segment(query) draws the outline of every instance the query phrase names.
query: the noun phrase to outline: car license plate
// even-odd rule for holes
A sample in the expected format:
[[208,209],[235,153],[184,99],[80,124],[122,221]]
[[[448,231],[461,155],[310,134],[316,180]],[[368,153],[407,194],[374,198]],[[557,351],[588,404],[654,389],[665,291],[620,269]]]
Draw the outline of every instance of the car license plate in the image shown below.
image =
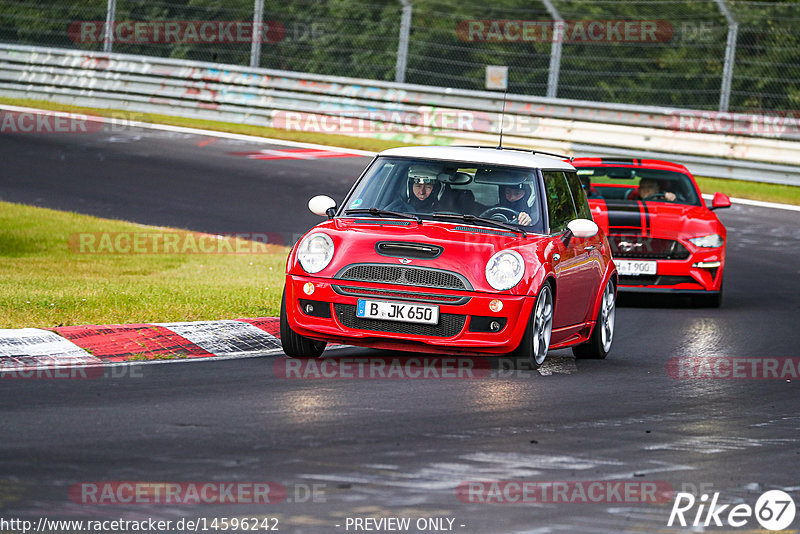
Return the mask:
[[358,299],[357,310],[356,316],[359,318],[385,320],[427,324],[438,324],[439,314],[439,306],[419,304]]
[[617,267],[619,275],[629,276],[650,275],[657,275],[657,262],[653,261],[642,261],[620,260],[615,259],[614,261]]

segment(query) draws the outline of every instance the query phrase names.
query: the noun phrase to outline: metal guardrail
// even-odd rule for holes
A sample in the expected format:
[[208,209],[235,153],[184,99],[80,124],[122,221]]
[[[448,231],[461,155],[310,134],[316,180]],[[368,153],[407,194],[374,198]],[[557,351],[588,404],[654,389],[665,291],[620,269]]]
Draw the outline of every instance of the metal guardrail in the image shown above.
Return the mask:
[[[497,92],[472,91],[262,69],[171,59],[0,44],[0,94],[85,106],[174,115],[276,127],[334,124],[323,131],[427,143],[497,142],[504,96]],[[653,157],[680,161],[697,174],[800,186],[800,118],[721,113],[508,95],[505,105],[504,139],[509,145],[530,146],[575,154]]]

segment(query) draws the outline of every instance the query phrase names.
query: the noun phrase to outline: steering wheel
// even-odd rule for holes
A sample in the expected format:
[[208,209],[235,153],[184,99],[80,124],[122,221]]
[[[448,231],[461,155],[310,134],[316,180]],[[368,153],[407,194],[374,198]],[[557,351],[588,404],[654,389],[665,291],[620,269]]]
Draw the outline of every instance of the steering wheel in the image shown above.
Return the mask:
[[643,201],[652,200],[666,200],[666,193],[664,192],[658,192],[647,196],[642,199]]
[[499,207],[490,208],[478,215],[483,218],[488,218],[507,223],[517,219],[517,212],[509,208],[497,206]]

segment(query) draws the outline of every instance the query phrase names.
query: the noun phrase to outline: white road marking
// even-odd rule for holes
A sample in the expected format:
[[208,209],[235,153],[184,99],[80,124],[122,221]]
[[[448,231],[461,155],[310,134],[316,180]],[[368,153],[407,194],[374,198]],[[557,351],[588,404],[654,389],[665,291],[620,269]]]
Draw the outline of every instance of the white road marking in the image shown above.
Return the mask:
[[[744,199],[734,197],[730,197],[731,202],[735,204],[739,204],[774,209],[779,209],[793,211],[800,211],[800,206],[796,205],[784,204],[761,201],[756,200]],[[702,194],[703,198],[709,200],[713,200],[713,195],[707,194]]]
[[[204,136],[229,139],[262,144],[276,144],[291,147],[308,148],[360,155],[368,157],[376,156],[376,152],[325,145],[292,141],[210,130],[149,123],[137,121],[130,121],[127,126]],[[731,197],[731,201],[735,203],[773,209],[780,209],[794,211],[800,211],[800,206],[767,202]],[[0,109],[20,112],[57,114],[57,116],[69,116],[71,113],[7,105],[0,105]],[[87,116],[87,120],[106,123],[113,122],[114,119],[103,117]],[[714,196],[703,194],[704,198],[710,199]]]

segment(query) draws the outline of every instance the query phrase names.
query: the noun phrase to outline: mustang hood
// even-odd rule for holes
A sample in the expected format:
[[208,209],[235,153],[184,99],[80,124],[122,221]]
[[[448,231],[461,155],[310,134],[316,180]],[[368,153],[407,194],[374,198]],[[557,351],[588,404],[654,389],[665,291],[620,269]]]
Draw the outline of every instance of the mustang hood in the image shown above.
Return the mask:
[[720,225],[714,213],[703,206],[694,206],[657,202],[610,202],[591,200],[595,221],[609,234],[640,235],[638,236],[674,238],[679,235],[703,235],[720,232]]

